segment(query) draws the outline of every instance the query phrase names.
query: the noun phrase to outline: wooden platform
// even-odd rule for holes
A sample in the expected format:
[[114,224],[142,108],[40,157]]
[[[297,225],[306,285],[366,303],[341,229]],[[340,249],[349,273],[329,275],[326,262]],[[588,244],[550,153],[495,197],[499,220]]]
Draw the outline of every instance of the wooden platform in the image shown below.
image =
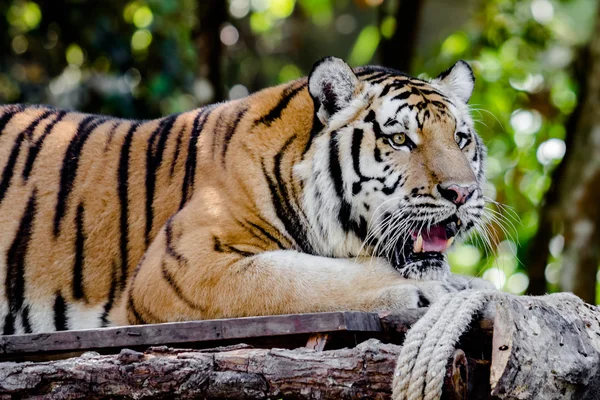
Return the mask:
[[[405,309],[389,313],[341,312],[198,321],[0,337],[0,400],[12,398],[170,398],[245,399],[249,398],[340,399],[368,398],[386,400],[390,398],[393,376],[405,334],[427,310],[423,309]],[[443,384],[442,399],[544,398],[550,400],[575,399],[579,400],[598,399],[600,385],[600,310],[567,293],[537,297],[506,296],[492,305],[492,309],[475,316],[467,330],[457,341],[454,353],[448,360]]]
[[[315,398],[310,391],[327,394],[324,398],[369,398],[380,399],[389,397],[392,373],[406,332],[425,313],[427,309],[407,309],[394,313],[336,312],[182,322],[21,335],[0,336],[0,398],[24,398],[36,395],[79,398],[135,398],[143,392],[143,396],[170,397],[175,393],[184,397],[223,399],[261,397],[282,398],[286,393],[295,398]],[[477,394],[477,398],[488,398],[489,385],[481,384],[469,389],[466,382],[485,382],[489,374],[489,361],[473,359],[458,349],[449,363],[447,375],[449,380],[444,387],[445,399],[466,398],[467,393]],[[480,321],[473,324],[471,334],[477,334],[479,343],[491,344],[491,324]],[[489,351],[476,344],[474,354],[489,358]]]
[[[332,335],[332,339],[340,340],[346,342],[353,339],[356,334],[365,334],[369,337],[375,337],[384,331],[379,315],[375,313],[353,312],[322,313],[195,321],[68,331],[48,333],[0,336],[0,360],[22,360],[54,355],[50,358],[61,358],[89,351],[108,353],[118,352],[122,348],[140,349],[162,345],[191,348],[203,348],[240,343],[251,344],[256,347],[278,347],[291,348],[304,346],[311,335],[316,337],[320,334]],[[411,320],[416,320],[421,313],[415,310],[416,314]]]

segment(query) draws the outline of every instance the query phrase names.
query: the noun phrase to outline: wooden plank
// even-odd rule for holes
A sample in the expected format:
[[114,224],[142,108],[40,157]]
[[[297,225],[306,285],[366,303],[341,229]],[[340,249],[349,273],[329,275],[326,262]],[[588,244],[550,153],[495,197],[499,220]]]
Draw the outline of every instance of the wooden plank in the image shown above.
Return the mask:
[[374,313],[351,312],[320,313],[240,318],[215,320],[195,321],[117,327],[72,331],[65,331],[49,333],[0,336],[0,357],[37,353],[80,351],[115,348],[191,343],[237,339],[341,331],[364,332],[378,332],[382,330],[378,315]]

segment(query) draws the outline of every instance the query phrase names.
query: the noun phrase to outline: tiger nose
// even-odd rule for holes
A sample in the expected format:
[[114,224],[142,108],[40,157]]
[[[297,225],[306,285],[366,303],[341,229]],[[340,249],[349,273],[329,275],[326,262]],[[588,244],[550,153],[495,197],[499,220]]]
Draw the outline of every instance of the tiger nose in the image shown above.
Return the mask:
[[454,184],[444,185],[446,184],[438,184],[437,188],[442,197],[458,206],[462,205],[467,202],[476,190],[476,185],[465,186]]

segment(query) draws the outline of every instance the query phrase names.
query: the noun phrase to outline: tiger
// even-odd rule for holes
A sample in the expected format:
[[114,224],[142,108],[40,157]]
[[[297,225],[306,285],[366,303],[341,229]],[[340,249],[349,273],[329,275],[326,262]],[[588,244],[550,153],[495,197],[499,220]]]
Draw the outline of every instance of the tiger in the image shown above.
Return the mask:
[[49,106],[13,104],[0,107],[0,226],[3,232],[0,238],[0,324],[3,335],[181,321],[350,310],[363,311],[393,310],[427,306],[447,293],[468,288],[490,287],[485,280],[451,274],[445,254],[456,238],[463,239],[482,222],[485,148],[474,127],[468,104],[476,82],[471,67],[461,60],[432,80],[419,79],[382,66],[351,67],[340,58],[328,57],[316,62],[308,76],[240,98],[153,120],[129,120],[56,109]]

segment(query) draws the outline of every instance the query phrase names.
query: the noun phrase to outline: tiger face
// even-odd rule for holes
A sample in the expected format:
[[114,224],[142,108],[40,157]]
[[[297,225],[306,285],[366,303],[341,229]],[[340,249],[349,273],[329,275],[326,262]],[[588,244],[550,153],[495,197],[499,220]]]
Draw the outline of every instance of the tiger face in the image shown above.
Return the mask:
[[[474,86],[474,75],[467,63],[460,61],[431,81],[412,78],[395,71],[378,67],[366,67],[353,71],[340,59],[328,58],[315,66],[309,78],[309,91],[315,105],[315,119],[321,124],[314,132],[314,142],[299,169],[307,169],[305,203],[313,226],[326,233],[316,240],[326,254],[329,249],[332,256],[349,256],[363,254],[384,257],[406,278],[438,279],[450,272],[444,255],[455,239],[465,237],[473,228],[482,223],[485,149],[474,128],[467,104]],[[327,215],[334,215],[329,221]]]

